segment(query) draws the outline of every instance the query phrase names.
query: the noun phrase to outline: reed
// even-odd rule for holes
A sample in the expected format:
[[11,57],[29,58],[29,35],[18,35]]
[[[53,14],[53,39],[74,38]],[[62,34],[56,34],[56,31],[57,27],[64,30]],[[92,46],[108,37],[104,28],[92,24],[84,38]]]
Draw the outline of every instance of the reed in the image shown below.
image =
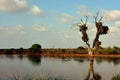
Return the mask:
[[118,74],[113,75],[112,79],[110,80],[120,80],[120,73]]
[[35,77],[32,73],[32,75],[28,74],[22,77],[21,76],[20,74],[11,73],[8,75],[8,79],[6,80],[69,80],[62,77],[49,77],[51,76],[44,77],[40,75],[36,76]]

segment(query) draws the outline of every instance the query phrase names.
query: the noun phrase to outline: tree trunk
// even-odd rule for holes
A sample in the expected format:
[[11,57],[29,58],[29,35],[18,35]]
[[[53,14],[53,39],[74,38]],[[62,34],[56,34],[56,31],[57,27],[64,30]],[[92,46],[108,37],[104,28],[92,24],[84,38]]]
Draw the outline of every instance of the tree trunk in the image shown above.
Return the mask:
[[89,47],[88,48],[88,52],[89,56],[93,56],[94,52],[94,49]]

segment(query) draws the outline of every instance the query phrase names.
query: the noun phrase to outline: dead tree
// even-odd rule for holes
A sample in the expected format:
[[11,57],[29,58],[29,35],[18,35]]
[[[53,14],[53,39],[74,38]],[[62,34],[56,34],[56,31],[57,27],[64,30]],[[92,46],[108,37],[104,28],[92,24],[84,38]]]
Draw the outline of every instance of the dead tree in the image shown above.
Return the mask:
[[78,27],[79,25],[79,30],[82,34],[82,39],[86,44],[88,47],[88,51],[89,55],[91,55],[92,57],[93,50],[90,48],[89,39],[86,31],[88,30],[87,24],[88,18],[88,16],[86,16],[85,23],[81,18],[81,23],[80,21]]
[[98,17],[98,12],[95,17],[94,15],[95,21],[95,25],[97,30],[95,38],[93,42],[93,44],[92,48],[90,47],[89,40],[88,36],[86,30],[87,32],[88,27],[87,26],[88,16],[86,16],[86,18],[85,23],[81,18],[81,22],[78,22],[80,23],[76,25],[79,26],[79,30],[82,34],[82,39],[86,44],[88,47],[88,52],[90,56],[93,56],[94,51],[98,48],[100,48],[98,47],[102,44],[101,43],[99,40],[99,36],[104,34],[108,34],[107,33],[109,29],[108,26],[103,26],[103,23],[101,22],[103,17],[99,17],[101,18],[97,21]]
[[81,20],[82,23],[80,23],[79,28],[79,30],[82,34],[82,39],[88,46],[89,48],[90,46],[89,42],[88,44],[89,39],[86,31],[88,29],[87,24],[88,17],[86,15],[86,21],[84,23],[82,19]]
[[98,21],[97,22],[98,16],[98,12],[95,17],[94,15],[95,21],[95,25],[97,30],[95,38],[93,42],[93,48],[97,48],[101,45],[101,41],[99,41],[99,36],[104,34],[108,34],[107,33],[109,29],[108,26],[103,26],[102,19],[103,18],[102,15]]

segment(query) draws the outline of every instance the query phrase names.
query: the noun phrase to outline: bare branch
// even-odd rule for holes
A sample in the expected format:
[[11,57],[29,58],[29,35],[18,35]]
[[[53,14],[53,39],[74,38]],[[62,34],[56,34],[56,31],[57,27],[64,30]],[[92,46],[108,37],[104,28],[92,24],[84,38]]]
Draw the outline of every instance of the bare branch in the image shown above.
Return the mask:
[[102,22],[103,16],[100,16],[99,18],[99,13],[98,11],[94,17],[93,15],[93,19],[95,19],[95,25],[97,30],[96,35],[93,41],[93,44],[92,49],[89,43],[89,38],[87,32],[88,28],[87,25],[88,19],[88,15],[87,17],[86,15],[84,20],[82,19],[80,19],[81,21],[77,23],[73,24],[73,26],[78,26],[79,28],[80,33],[81,31],[82,37],[81,38],[83,42],[85,42],[88,47],[88,51],[90,56],[92,56],[92,55],[97,48],[99,48],[102,42],[100,41],[99,40],[99,36],[104,34],[108,34],[107,33],[109,29],[109,27],[108,26],[104,26]]
[[98,22],[101,22],[104,16],[101,16]]
[[98,18],[99,13],[100,12],[96,13],[96,16],[92,16],[95,18],[95,22],[97,22],[97,18]]
[[93,45],[93,49],[94,47],[98,48],[101,44],[101,42],[99,40],[99,36],[104,34],[108,34],[107,33],[109,29],[108,26],[104,26],[102,22],[101,22],[103,18],[103,16],[100,17],[99,21],[97,21],[98,13],[97,14],[94,18],[95,18],[95,25],[97,30],[95,40],[94,38]]
[[77,27],[83,24],[80,22],[79,22],[77,23],[72,24],[71,28],[76,27],[77,25]]
[[87,24],[88,18],[88,16],[86,16],[86,19],[85,24]]
[[81,21],[80,25],[77,26],[79,26],[79,30],[82,34],[82,39],[86,44],[89,48],[90,46],[89,42],[88,44],[89,39],[86,31],[87,30],[87,26],[86,26],[88,18],[88,17],[87,15],[85,20],[84,22],[82,18]]
[[84,22],[81,18],[81,21],[84,25]]

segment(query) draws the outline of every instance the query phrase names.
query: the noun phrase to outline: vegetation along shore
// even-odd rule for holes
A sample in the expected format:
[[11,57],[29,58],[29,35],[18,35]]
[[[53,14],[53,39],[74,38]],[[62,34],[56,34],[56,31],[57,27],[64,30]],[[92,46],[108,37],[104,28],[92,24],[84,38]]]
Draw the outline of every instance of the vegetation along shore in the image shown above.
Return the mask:
[[[90,56],[86,53],[88,53],[88,49],[84,47],[81,46],[77,48],[57,48],[43,49],[42,48],[40,44],[33,44],[30,48],[26,49],[22,48],[16,49],[13,48],[9,49],[0,49],[0,54],[3,55],[13,55],[11,54],[18,55],[16,54],[21,55],[36,55],[51,56],[68,56],[66,57],[72,56],[70,57],[75,56]],[[94,56],[97,56],[95,57],[99,56],[103,57],[105,56],[110,57],[114,57],[114,56],[116,57],[120,57],[120,47],[119,47],[113,46],[115,47],[110,47],[104,48],[100,47],[94,54]]]

